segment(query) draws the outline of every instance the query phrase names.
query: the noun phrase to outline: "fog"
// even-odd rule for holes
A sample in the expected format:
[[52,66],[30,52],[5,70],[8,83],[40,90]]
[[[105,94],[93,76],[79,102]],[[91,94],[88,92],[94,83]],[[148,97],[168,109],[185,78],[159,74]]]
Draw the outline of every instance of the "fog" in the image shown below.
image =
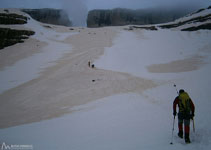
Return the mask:
[[0,7],[3,8],[54,8],[65,9],[73,23],[73,25],[78,26],[84,26],[86,23],[86,19],[88,11],[94,9],[110,9],[119,7],[126,8],[137,9],[142,8],[163,7],[163,8],[176,7],[181,7],[181,6],[188,9],[192,8],[197,9],[206,7],[210,5],[211,5],[211,1],[209,0],[0,0]]
[[0,0],[0,7],[3,8],[52,8],[63,9],[67,12],[69,17],[73,24],[73,26],[85,26],[86,24],[86,20],[88,12],[87,2],[89,1],[85,0]]
[[62,0],[63,2],[61,4],[61,8],[65,10],[68,14],[71,21],[72,19],[73,26],[85,26],[86,24],[86,20],[88,12],[87,6],[85,2],[82,0]]
[[159,7],[163,6],[164,7],[174,6],[183,5],[189,6],[187,5],[193,4],[199,7],[204,7],[208,6],[211,2],[210,0],[87,0],[87,5],[89,9],[101,8],[105,9],[110,8],[115,8],[119,7],[136,9],[143,8]]

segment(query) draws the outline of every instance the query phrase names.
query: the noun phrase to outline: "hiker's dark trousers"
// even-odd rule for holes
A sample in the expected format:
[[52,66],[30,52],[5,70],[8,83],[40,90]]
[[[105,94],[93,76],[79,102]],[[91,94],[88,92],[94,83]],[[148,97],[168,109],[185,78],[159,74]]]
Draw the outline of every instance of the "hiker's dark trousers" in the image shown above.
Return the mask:
[[179,132],[183,133],[183,124],[184,122],[184,127],[186,135],[187,134],[189,134],[190,130],[190,115],[189,115],[182,113],[179,112],[178,115],[178,124]]

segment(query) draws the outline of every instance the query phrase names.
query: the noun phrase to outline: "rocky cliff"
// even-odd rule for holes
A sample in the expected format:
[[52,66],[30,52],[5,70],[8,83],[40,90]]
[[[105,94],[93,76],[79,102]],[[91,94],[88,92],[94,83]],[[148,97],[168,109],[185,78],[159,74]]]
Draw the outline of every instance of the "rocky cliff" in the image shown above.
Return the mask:
[[89,11],[87,21],[87,26],[90,27],[112,26],[116,26],[127,25],[131,24],[138,25],[155,24],[169,22],[181,17],[191,12],[187,11],[184,10],[180,11],[179,11],[175,9],[141,9],[135,10],[119,8],[115,8],[117,9],[107,10],[95,10]]
[[[14,29],[8,28],[8,26],[9,24],[12,28],[12,25],[19,25],[26,24],[28,19],[27,17],[22,14],[19,14],[12,11],[11,13],[8,9],[1,10],[0,8],[0,50],[4,48],[5,47],[13,45],[17,43],[21,43],[25,41],[23,40],[30,38],[28,37],[36,33],[34,31],[26,30]],[[14,27],[15,29],[15,26]]]
[[64,10],[56,9],[45,8],[43,9],[23,9],[22,11],[28,14],[34,19],[41,22],[46,23],[57,25],[71,26],[72,24],[72,23],[69,19],[67,14]]
[[0,24],[7,24],[5,25],[14,24],[23,24],[27,23],[27,17],[25,17],[25,16],[13,13],[9,13],[9,10],[5,9],[3,12],[5,13],[0,13]]
[[36,33],[34,31],[24,30],[19,30],[7,28],[0,28],[0,50],[4,48],[5,47],[7,47],[13,45],[17,43],[23,43],[25,38],[26,39],[27,39],[32,35]]

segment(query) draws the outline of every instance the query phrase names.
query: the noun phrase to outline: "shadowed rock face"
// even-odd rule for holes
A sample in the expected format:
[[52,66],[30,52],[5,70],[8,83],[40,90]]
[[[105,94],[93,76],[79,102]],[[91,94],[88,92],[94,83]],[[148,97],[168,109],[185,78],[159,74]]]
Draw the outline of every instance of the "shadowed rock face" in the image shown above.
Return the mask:
[[0,28],[0,50],[4,48],[5,47],[13,45],[17,43],[22,43],[24,42],[23,39],[28,39],[30,35],[32,35],[36,33],[33,31],[22,30],[18,30],[7,28]]
[[87,24],[88,27],[92,27],[111,26],[116,26],[127,25],[131,24],[138,25],[155,24],[169,22],[181,17],[189,13],[190,12],[172,10],[150,9],[141,10],[143,9],[135,10],[119,8],[116,8],[118,9],[106,10],[93,10],[88,13]]
[[7,13],[0,13],[0,24],[6,24],[4,25],[15,24],[26,24],[27,22],[27,17],[20,15],[12,13],[8,13],[6,10]]
[[[23,43],[25,38],[26,39],[27,39],[32,35],[36,33],[33,31],[25,30],[9,29],[11,28],[2,27],[4,28],[0,28],[0,50],[6,47],[13,45],[17,43]],[[26,24],[28,19],[27,17],[19,14],[14,13],[10,13],[10,11],[6,9],[3,11],[6,13],[0,13],[0,24],[5,25],[19,25]]]
[[208,24],[204,24],[194,27],[187,28],[180,30],[183,31],[191,31],[204,30],[211,30],[211,23],[206,23]]
[[70,26],[72,25],[72,23],[69,19],[67,14],[64,10],[56,9],[50,9],[47,8],[43,9],[23,9],[22,11],[28,14],[34,19],[41,22],[51,24],[57,25]]
[[[71,24],[66,13],[62,10],[52,9],[25,9],[21,11],[23,11],[26,13],[27,13],[33,17],[35,19],[41,22],[53,24],[58,25],[70,26]],[[5,28],[0,28],[0,50],[4,48],[15,44],[24,42],[24,39],[27,39],[32,35],[36,33],[34,31],[24,30],[20,30],[12,29],[4,27]],[[3,13],[0,13],[0,24],[7,25],[17,25],[26,24],[28,19],[26,16],[14,13],[10,13],[10,10],[6,9],[5,8]]]

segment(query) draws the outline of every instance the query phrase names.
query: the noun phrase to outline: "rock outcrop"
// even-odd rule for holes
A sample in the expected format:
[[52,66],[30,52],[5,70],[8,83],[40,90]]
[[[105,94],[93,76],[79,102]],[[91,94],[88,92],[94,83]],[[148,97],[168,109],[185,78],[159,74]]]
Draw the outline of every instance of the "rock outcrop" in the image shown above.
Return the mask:
[[27,22],[27,17],[25,17],[25,16],[13,13],[9,13],[8,9],[7,11],[4,11],[7,13],[0,13],[0,24],[6,24],[4,25],[15,24],[26,24]]
[[208,24],[204,24],[197,26],[193,27],[189,27],[181,30],[182,31],[191,31],[204,30],[211,30],[211,23],[206,23]]
[[64,10],[58,9],[53,9],[46,8],[42,9],[22,9],[22,11],[28,14],[34,19],[41,22],[51,24],[57,25],[70,26],[72,25],[72,23],[69,19],[67,14]]
[[0,28],[0,50],[6,47],[13,45],[17,43],[21,43],[24,42],[24,39],[27,39],[32,35],[36,33],[33,31],[27,30],[15,29],[11,29],[6,26],[9,25],[10,25],[12,28],[14,24],[15,25],[14,28],[16,28],[18,24],[21,28],[22,25],[27,23],[28,18],[20,13],[11,12],[7,9],[4,9],[4,11],[1,10],[0,17],[0,25],[2,25]]
[[23,41],[24,39],[28,39],[30,35],[32,35],[36,33],[33,31],[23,30],[19,30],[7,28],[0,28],[0,50],[4,48],[5,47],[13,45],[17,43],[21,43],[25,42]]

